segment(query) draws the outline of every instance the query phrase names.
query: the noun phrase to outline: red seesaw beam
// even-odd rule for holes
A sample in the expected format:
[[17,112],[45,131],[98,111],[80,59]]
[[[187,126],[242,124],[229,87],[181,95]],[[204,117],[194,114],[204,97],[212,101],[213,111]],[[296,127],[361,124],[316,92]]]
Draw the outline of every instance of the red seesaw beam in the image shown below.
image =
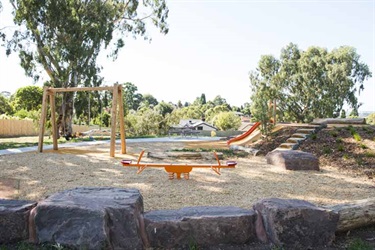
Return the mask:
[[237,161],[227,161],[225,165],[221,164],[216,152],[213,152],[218,164],[185,164],[163,163],[140,163],[141,159],[145,151],[143,150],[140,154],[137,163],[132,163],[132,160],[125,159],[121,161],[121,162],[124,167],[137,167],[138,169],[137,174],[140,174],[145,168],[150,167],[163,167],[168,174],[169,179],[174,179],[174,175],[176,173],[177,179],[181,179],[181,174],[184,174],[184,179],[189,179],[189,174],[193,168],[210,168],[219,175],[221,174],[220,171],[221,168],[233,168],[237,165]]

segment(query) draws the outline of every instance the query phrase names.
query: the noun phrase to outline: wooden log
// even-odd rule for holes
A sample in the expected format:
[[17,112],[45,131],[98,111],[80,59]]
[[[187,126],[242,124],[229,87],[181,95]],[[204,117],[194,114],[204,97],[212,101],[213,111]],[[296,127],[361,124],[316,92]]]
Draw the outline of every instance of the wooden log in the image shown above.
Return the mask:
[[370,199],[359,200],[352,203],[329,206],[323,207],[333,211],[339,214],[339,219],[337,228],[336,232],[344,232],[363,227],[375,224],[375,198],[368,198]]

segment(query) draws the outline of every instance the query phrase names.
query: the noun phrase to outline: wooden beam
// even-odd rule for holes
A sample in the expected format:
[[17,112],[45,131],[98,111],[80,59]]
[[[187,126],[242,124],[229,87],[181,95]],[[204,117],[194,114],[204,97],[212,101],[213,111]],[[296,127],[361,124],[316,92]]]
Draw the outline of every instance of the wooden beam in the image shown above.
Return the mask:
[[43,150],[43,141],[44,137],[45,125],[47,113],[47,108],[48,90],[49,88],[45,86],[43,89],[42,107],[40,120],[39,129],[39,135],[38,148],[38,152],[42,152]]
[[115,84],[113,88],[112,111],[111,109],[111,132],[110,151],[110,157],[114,157],[115,155],[115,148],[116,132],[117,110],[118,92],[118,84]]
[[59,92],[71,92],[88,91],[106,91],[104,90],[110,91],[114,91],[114,87],[73,87],[69,88],[51,88],[50,91],[54,93]]
[[55,97],[54,93],[50,93],[49,95],[50,99],[51,117],[52,130],[53,148],[54,150],[58,150],[57,135],[57,129],[55,113]]
[[122,85],[119,85],[118,88],[118,94],[119,112],[119,119],[120,127],[121,145],[121,152],[122,154],[126,154],[126,137],[124,121],[124,115],[123,102]]

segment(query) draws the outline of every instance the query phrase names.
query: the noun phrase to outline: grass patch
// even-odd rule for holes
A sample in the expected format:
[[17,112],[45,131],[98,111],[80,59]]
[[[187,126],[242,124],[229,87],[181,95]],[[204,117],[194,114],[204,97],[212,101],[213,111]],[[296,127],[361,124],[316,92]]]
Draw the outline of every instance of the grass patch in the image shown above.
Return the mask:
[[349,243],[347,250],[371,250],[373,249],[371,245],[367,242],[366,242],[361,239],[357,238],[353,240]]
[[314,140],[318,139],[317,138],[317,134],[315,133],[311,135],[311,139]]
[[361,141],[362,137],[361,139],[361,136],[356,132],[352,134],[354,139],[358,142]]
[[336,131],[330,131],[331,136],[336,137],[338,136],[338,132]]
[[327,155],[332,153],[332,149],[330,147],[324,146],[322,150],[323,154]]
[[337,150],[341,152],[345,151],[344,150],[344,146],[341,144],[339,144]]
[[337,138],[336,141],[336,143],[342,143],[343,141],[343,139],[341,138]]
[[375,152],[371,151],[367,151],[369,152],[365,152],[365,157],[374,158],[375,158]]
[[364,144],[360,144],[360,147],[363,149],[367,149],[368,147]]
[[65,250],[72,249],[63,246],[57,243],[58,244],[34,244],[26,242],[20,242],[16,243],[7,245],[0,245],[0,250],[11,250],[15,249],[20,250]]

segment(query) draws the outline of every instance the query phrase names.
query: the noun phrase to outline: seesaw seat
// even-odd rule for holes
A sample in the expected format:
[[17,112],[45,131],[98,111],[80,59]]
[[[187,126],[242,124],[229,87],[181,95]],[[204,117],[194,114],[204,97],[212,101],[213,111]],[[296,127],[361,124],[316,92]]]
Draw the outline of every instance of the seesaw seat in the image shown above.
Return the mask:
[[221,174],[220,171],[221,168],[233,168],[237,165],[237,161],[227,161],[225,165],[221,164],[216,152],[213,152],[218,164],[186,164],[164,163],[140,163],[141,159],[144,153],[144,149],[140,154],[137,163],[132,163],[132,160],[127,159],[123,159],[121,162],[124,167],[137,167],[138,169],[137,174],[139,174],[147,167],[163,167],[168,174],[169,179],[174,179],[174,175],[176,174],[177,179],[181,179],[181,174],[184,174],[184,179],[189,179],[189,174],[193,168],[210,168],[219,175]]

